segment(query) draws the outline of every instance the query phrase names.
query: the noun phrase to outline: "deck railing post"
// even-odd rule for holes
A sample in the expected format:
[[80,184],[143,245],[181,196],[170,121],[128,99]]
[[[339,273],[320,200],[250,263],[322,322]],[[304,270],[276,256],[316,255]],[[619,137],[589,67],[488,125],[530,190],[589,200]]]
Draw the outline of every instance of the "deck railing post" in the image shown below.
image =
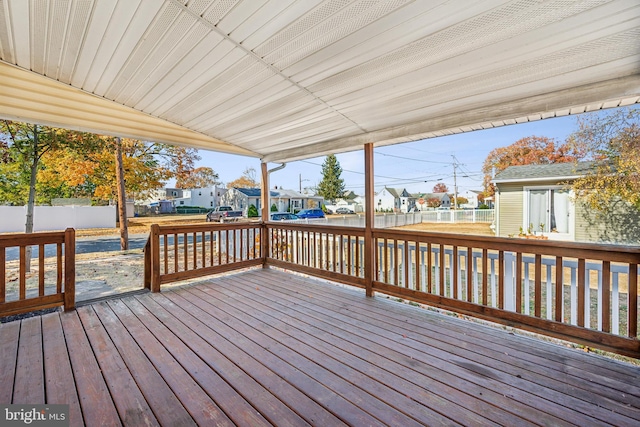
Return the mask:
[[143,250],[144,256],[144,288],[151,290],[151,251],[151,240],[149,237]]
[[75,231],[72,227],[65,230],[65,239],[64,243],[65,253],[65,258],[64,262],[65,266],[64,271],[65,275],[64,284],[64,307],[65,311],[73,310],[75,307]]
[[159,224],[152,224],[150,231],[150,243],[151,253],[150,258],[151,260],[150,265],[151,269],[150,280],[150,284],[151,292],[160,292],[160,254],[159,231]]
[[262,207],[261,220],[262,223],[260,229],[260,255],[263,268],[267,268],[267,262],[269,246],[269,233],[266,224],[269,220],[270,210],[269,172],[267,168],[267,163],[261,163],[261,203]]
[[374,156],[372,143],[367,143],[364,148],[365,162],[365,221],[364,244],[364,274],[366,293],[367,296],[373,296],[373,282],[374,258],[375,254],[373,249],[374,245],[373,229],[374,225],[374,187],[373,164]]

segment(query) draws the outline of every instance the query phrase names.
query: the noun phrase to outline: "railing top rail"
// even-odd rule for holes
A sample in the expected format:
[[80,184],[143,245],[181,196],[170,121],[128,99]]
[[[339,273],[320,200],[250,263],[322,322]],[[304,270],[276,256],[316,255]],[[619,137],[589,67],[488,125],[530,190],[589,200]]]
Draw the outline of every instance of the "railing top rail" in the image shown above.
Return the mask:
[[328,232],[334,234],[347,234],[363,236],[364,234],[364,228],[359,227],[337,226],[329,225],[324,223],[320,224],[306,223],[294,223],[273,221],[265,223],[267,228],[276,229],[302,230],[306,229],[310,231],[319,232]]
[[401,240],[408,240],[458,246],[471,246],[482,249],[513,251],[527,253],[589,259],[598,259],[623,262],[640,263],[640,247],[634,246],[569,242],[546,240],[536,240],[474,235],[462,235],[446,233],[381,229],[374,229],[374,238],[387,238]]
[[21,233],[15,233],[4,235],[0,235],[0,247],[4,248],[21,246],[45,244],[49,244],[64,243],[65,239],[65,231],[58,231],[54,232]]
[[199,232],[215,230],[247,229],[252,228],[260,227],[260,222],[257,221],[253,222],[218,223],[188,224],[190,225],[158,225],[159,234],[163,235],[170,234],[174,234],[194,232]]

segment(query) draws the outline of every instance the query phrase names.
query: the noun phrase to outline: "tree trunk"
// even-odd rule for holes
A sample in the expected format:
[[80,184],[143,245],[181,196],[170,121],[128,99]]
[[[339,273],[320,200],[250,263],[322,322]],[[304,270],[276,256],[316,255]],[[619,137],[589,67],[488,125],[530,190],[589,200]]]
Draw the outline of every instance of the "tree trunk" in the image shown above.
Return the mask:
[[122,149],[121,139],[118,137],[116,140],[116,177],[118,201],[118,209],[119,219],[121,250],[128,250],[128,232],[126,210],[126,199],[125,186],[124,173]]
[[[31,167],[30,176],[29,194],[28,198],[26,218],[25,229],[25,233],[29,234],[33,233],[34,219],[34,211],[36,187],[36,183],[39,159],[38,144],[39,144],[38,137],[38,129],[37,125],[34,125],[33,142],[33,159]],[[32,247],[27,245],[26,250],[26,272],[31,272],[31,263]]]

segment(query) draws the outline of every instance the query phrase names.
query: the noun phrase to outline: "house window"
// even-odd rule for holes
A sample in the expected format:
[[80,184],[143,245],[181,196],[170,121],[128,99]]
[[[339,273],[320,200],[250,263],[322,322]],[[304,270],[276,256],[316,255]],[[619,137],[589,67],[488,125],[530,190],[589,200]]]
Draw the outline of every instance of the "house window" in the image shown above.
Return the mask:
[[570,234],[571,207],[570,190],[558,187],[556,188],[532,188],[526,189],[526,197],[527,205],[525,223],[525,229],[531,229],[532,231],[550,233],[548,232]]
[[213,196],[213,192],[210,192],[210,196]]
[[202,194],[200,190],[198,194],[200,197]]
[[213,201],[211,201],[210,204],[211,207],[213,207]]
[[184,205],[184,201],[180,201],[180,205]]

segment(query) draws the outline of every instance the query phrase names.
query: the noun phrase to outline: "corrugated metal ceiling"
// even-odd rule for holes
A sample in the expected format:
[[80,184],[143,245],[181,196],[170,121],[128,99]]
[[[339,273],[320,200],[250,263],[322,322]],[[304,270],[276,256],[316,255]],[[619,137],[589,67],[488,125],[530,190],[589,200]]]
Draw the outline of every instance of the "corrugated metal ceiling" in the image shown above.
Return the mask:
[[[289,160],[357,149],[367,142],[383,145],[635,103],[640,101],[640,3],[636,0],[486,0],[482,1],[338,0],[110,0],[0,0],[0,116],[257,156],[266,161]],[[91,116],[82,105],[91,106]]]

